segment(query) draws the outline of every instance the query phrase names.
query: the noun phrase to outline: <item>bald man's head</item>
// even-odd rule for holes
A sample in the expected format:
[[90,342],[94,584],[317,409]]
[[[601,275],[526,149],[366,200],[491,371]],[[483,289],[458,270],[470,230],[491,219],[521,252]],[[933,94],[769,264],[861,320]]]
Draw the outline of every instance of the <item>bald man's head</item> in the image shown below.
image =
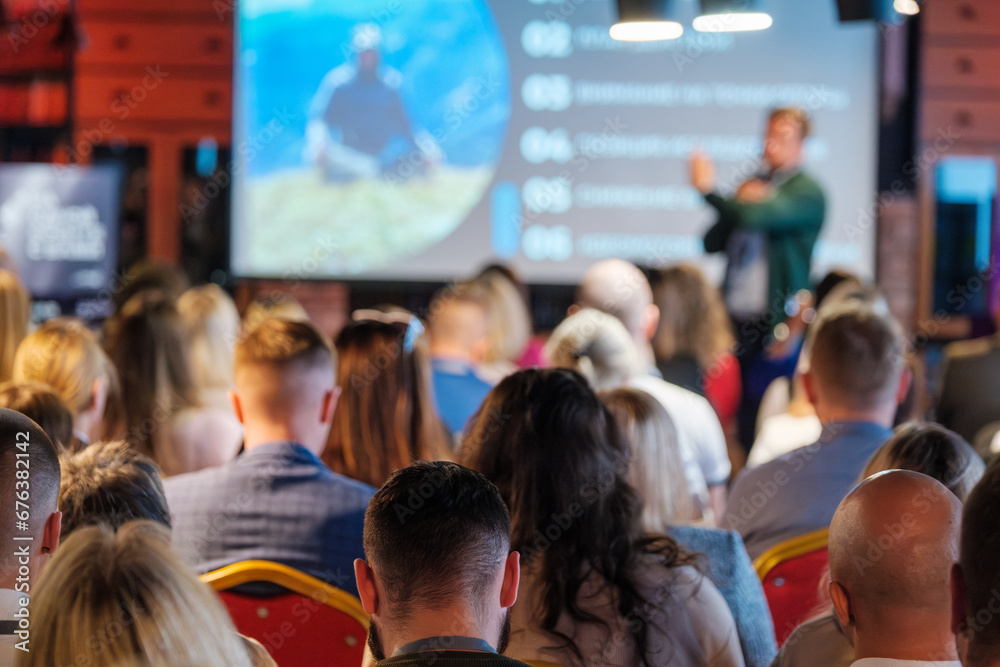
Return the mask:
[[[840,504],[831,523],[829,551],[832,582],[831,593],[838,616],[858,648],[858,639],[885,643],[884,634],[896,632],[901,621],[910,629],[915,620],[947,618],[950,608],[949,578],[951,566],[956,558],[961,516],[961,503],[943,484],[928,476],[910,471],[890,470],[870,477],[857,486]],[[941,630],[940,626],[927,629],[927,637]]]
[[658,319],[658,311],[653,304],[652,290],[646,276],[634,265],[621,259],[609,259],[595,263],[584,275],[577,292],[577,306],[581,308],[593,308],[619,318],[634,339],[648,341],[655,330]]

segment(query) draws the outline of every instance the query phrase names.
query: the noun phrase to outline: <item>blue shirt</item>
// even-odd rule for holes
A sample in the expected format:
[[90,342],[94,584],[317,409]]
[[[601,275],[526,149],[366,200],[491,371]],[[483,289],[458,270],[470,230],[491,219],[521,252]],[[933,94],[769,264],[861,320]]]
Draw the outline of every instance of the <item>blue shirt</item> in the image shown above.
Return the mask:
[[208,572],[239,561],[261,559],[283,563],[327,582],[357,596],[353,559],[363,558],[363,517],[375,489],[335,473],[306,448],[290,441],[256,446],[224,465],[166,479],[164,485],[172,521],[172,541],[179,554],[199,572]]
[[442,420],[453,435],[463,431],[467,422],[479,408],[492,388],[490,384],[478,377],[470,365],[461,361],[437,358],[432,360],[432,380],[437,408]]
[[751,558],[755,558],[778,543],[828,526],[839,503],[855,485],[868,460],[893,433],[890,429],[877,424],[864,422],[840,422],[825,425],[819,440],[755,468],[744,470],[737,478],[731,490],[726,514],[719,525],[740,532]]

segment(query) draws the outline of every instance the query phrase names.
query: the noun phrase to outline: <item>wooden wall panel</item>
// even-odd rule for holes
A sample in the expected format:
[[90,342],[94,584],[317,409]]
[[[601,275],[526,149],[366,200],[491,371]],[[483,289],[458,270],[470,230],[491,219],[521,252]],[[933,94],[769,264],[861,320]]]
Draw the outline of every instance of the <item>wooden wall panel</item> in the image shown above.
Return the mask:
[[[182,149],[210,136],[222,147],[231,142],[232,98],[233,0],[78,0],[77,10],[82,38],[78,52],[74,96],[74,149],[94,143],[126,142],[145,145],[149,148],[148,254],[155,259],[176,262],[179,258],[182,219],[179,208]],[[85,151],[76,150],[85,159]]]

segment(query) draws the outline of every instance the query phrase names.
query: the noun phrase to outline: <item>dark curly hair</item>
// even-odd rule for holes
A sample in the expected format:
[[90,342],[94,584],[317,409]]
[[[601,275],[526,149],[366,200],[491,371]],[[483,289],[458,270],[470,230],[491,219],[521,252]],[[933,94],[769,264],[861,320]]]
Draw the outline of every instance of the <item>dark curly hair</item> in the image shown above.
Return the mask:
[[[492,390],[475,416],[461,447],[463,463],[481,472],[497,486],[511,513],[511,548],[520,552],[526,565],[540,562],[541,609],[540,626],[583,661],[582,653],[570,637],[554,629],[564,611],[573,621],[609,624],[583,609],[577,597],[591,572],[596,572],[615,589],[618,609],[624,619],[648,603],[635,584],[639,558],[652,553],[666,568],[693,564],[696,560],[667,535],[645,535],[641,526],[642,506],[639,496],[626,480],[629,463],[628,443],[613,418],[581,375],[569,369],[530,369],[510,375]],[[653,664],[647,651],[649,628],[644,617],[628,623],[645,664]],[[558,523],[559,535],[552,539],[554,517],[569,514],[574,520]]]

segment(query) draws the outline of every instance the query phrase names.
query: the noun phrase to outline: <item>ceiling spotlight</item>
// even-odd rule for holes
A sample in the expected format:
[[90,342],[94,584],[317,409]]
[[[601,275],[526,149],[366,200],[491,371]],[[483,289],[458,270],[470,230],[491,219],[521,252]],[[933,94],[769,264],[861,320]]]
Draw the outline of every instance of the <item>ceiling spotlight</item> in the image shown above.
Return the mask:
[[683,34],[683,26],[675,20],[671,10],[672,0],[617,0],[619,21],[610,28],[610,35],[613,39],[623,41],[647,41],[676,39]]
[[894,0],[893,7],[899,13],[905,15],[915,15],[919,13],[920,7],[916,0]]
[[701,0],[702,14],[693,20],[694,29],[701,32],[732,32],[761,30],[769,28],[773,22],[771,16],[763,8],[763,0]]

